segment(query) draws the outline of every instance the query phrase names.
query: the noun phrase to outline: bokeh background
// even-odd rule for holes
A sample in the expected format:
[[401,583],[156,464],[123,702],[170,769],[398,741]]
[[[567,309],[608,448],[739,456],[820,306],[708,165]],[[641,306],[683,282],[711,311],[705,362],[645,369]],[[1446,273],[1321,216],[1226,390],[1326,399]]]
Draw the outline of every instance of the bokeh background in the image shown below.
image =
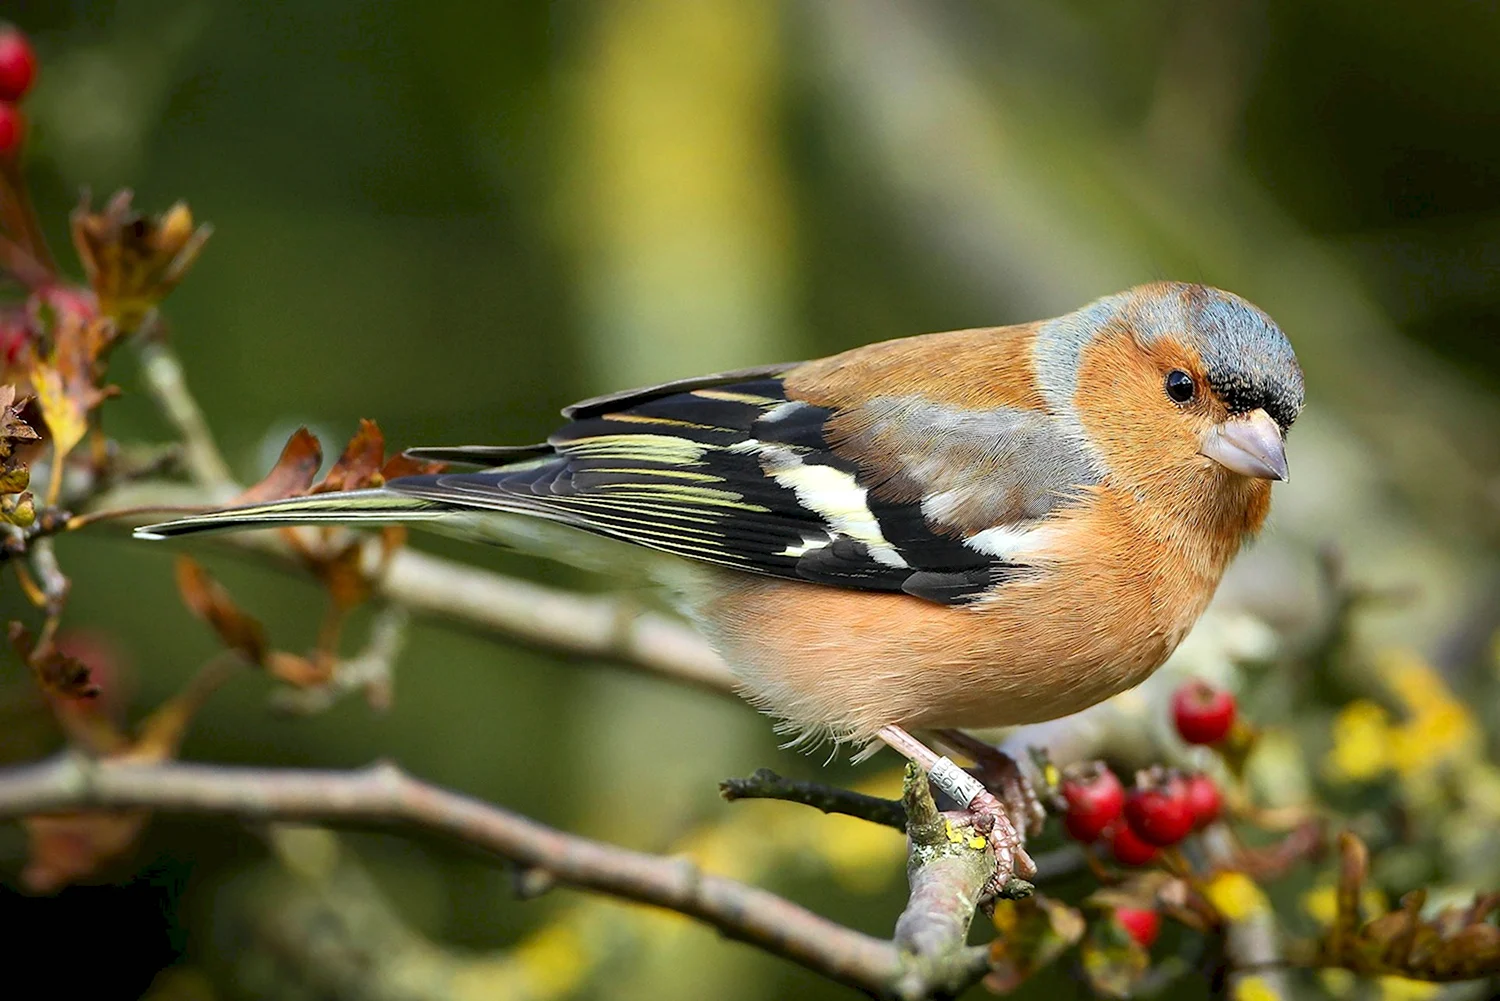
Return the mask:
[[[1240,562],[1206,631],[1248,615],[1292,649],[1320,612],[1316,552],[1336,544],[1354,580],[1409,592],[1354,623],[1365,641],[1413,650],[1457,686],[1493,695],[1500,459],[1500,6],[1468,0],[1205,0],[960,2],[660,0],[487,3],[444,0],[271,4],[242,0],[8,0],[2,13],[31,34],[42,59],[29,154],[34,193],[58,248],[79,189],[133,188],[147,210],[184,198],[217,231],[197,269],[165,306],[174,342],[236,474],[254,481],[298,423],[340,442],[367,415],[397,444],[539,440],[566,402],[625,385],[822,354],[885,337],[1051,316],[1143,280],[1169,278],[1218,284],[1256,301],[1287,329],[1307,370],[1309,405],[1290,442],[1292,471],[1265,541]],[[838,997],[840,989],[678,920],[561,892],[519,903],[502,869],[437,843],[370,833],[341,839],[351,883],[315,907],[291,888],[263,834],[219,821],[160,819],[128,871],[39,900],[14,888],[25,851],[18,830],[0,831],[0,956],[46,960],[58,996],[277,998],[396,997],[376,983],[335,988],[331,971],[402,953],[466,960],[490,997],[624,999]],[[868,783],[895,767],[885,755],[860,770],[780,751],[766,721],[731,701],[423,622],[401,656],[394,708],[381,716],[355,699],[311,719],[269,713],[266,682],[248,677],[213,701],[184,750],[189,759],[340,767],[388,756],[418,775],[584,832],[655,851],[692,844],[716,863],[862,928],[886,935],[902,900],[901,839],[771,804],[721,804],[714,782],[768,764],[785,773]],[[170,552],[104,533],[62,539],[58,550],[77,583],[69,618],[113,647],[140,711],[162,700],[217,647],[174,594]],[[313,587],[219,555],[211,566],[288,644],[315,629]],[[159,440],[168,434],[121,357],[106,426],[120,438]],[[304,919],[346,924],[372,955],[299,964],[286,947]],[[585,589],[609,586],[555,566],[423,540],[417,544],[520,575]],[[8,759],[38,755],[56,744],[46,727],[16,724],[0,737]]]

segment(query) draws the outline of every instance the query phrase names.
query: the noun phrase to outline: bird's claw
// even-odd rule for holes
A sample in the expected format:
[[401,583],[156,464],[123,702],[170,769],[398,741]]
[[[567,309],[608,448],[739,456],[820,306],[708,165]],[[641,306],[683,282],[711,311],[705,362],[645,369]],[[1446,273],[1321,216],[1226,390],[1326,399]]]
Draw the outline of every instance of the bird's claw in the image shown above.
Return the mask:
[[1046,818],[1045,808],[1032,784],[1014,759],[996,747],[960,730],[940,730],[940,737],[944,742],[972,759],[976,764],[967,770],[989,790],[997,791],[1012,818],[1021,824],[1027,833],[1033,835],[1040,833]]
[[960,822],[968,824],[979,835],[986,839],[996,858],[996,871],[984,891],[987,896],[996,894],[1014,877],[1028,879],[1036,873],[1035,863],[1025,849],[1023,839],[1013,824],[1006,804],[988,790],[977,796],[959,816]]

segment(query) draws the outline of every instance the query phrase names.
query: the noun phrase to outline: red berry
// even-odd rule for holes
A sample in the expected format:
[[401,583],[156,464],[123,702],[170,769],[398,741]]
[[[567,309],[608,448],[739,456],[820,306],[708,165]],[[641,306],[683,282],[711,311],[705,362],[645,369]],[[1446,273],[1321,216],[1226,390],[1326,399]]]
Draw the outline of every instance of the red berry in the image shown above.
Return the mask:
[[0,100],[11,102],[18,101],[30,90],[36,76],[37,62],[35,54],[27,38],[13,27],[0,28]]
[[1080,774],[1070,776],[1062,782],[1061,792],[1067,806],[1063,823],[1070,836],[1078,841],[1088,843],[1097,840],[1110,824],[1121,815],[1125,800],[1124,788],[1114,773],[1102,764],[1094,763]]
[[1109,831],[1111,853],[1118,863],[1129,866],[1144,866],[1153,861],[1157,854],[1157,848],[1141,839],[1126,823],[1116,823]]
[[0,313],[0,357],[6,366],[16,363],[26,345],[31,341],[32,333],[24,313],[16,310]]
[[1186,783],[1179,778],[1170,778],[1160,784],[1135,788],[1127,800],[1124,813],[1127,824],[1144,842],[1162,847],[1174,845],[1190,833],[1194,825],[1194,815],[1188,800]]
[[1159,934],[1161,922],[1160,915],[1154,910],[1121,907],[1115,910],[1114,919],[1125,932],[1142,947],[1148,949],[1153,945]]
[[1236,703],[1233,695],[1199,680],[1192,680],[1181,685],[1172,696],[1171,705],[1176,728],[1184,740],[1193,744],[1212,744],[1221,741],[1230,731],[1236,717]]
[[1218,819],[1222,808],[1222,796],[1215,782],[1205,774],[1194,774],[1185,780],[1188,803],[1194,817],[1194,828],[1201,828]]
[[18,153],[24,141],[25,135],[25,120],[19,109],[12,104],[0,100],[0,157],[11,157]]

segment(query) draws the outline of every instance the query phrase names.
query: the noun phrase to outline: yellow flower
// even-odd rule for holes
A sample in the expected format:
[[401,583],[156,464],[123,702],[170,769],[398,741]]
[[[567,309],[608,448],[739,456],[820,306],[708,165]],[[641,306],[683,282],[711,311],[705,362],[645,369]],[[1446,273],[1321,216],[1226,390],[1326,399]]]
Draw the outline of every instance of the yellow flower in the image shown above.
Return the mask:
[[[1334,884],[1324,884],[1313,888],[1304,893],[1301,899],[1301,904],[1305,912],[1320,924],[1327,926],[1333,923],[1337,914],[1337,892]],[[1361,907],[1366,918],[1381,915],[1388,909],[1386,897],[1380,890],[1372,887],[1366,887],[1361,894]]]
[[1443,988],[1438,984],[1392,976],[1385,976],[1378,979],[1381,1001],[1424,1001],[1437,995]]
[[1268,984],[1261,976],[1249,976],[1240,980],[1235,987],[1233,994],[1233,1001],[1282,1001],[1281,995]]
[[1323,885],[1309,890],[1302,896],[1301,903],[1305,912],[1321,925],[1332,925],[1337,913],[1337,889],[1331,885]]
[[1330,968],[1317,971],[1317,976],[1326,992],[1336,998],[1345,998],[1353,994],[1358,984],[1358,979],[1351,971],[1339,968]]
[[572,926],[558,922],[544,927],[517,945],[512,953],[512,959],[534,992],[543,997],[563,996],[574,992],[578,987],[588,966],[589,945]]
[[1333,746],[1324,761],[1324,769],[1331,777],[1347,781],[1368,781],[1379,777],[1392,767],[1391,755],[1392,729],[1387,711],[1374,701],[1360,699],[1343,706],[1332,725]]
[[1379,669],[1386,683],[1407,708],[1408,720],[1393,731],[1390,749],[1391,764],[1406,778],[1417,777],[1432,769],[1458,760],[1472,758],[1478,747],[1478,729],[1472,714],[1454,695],[1442,676],[1428,664],[1410,652],[1391,652],[1382,658]]
[[1218,911],[1231,921],[1241,921],[1253,915],[1269,910],[1270,904],[1260,887],[1244,873],[1233,871],[1224,871],[1215,876],[1204,888],[1204,894]]

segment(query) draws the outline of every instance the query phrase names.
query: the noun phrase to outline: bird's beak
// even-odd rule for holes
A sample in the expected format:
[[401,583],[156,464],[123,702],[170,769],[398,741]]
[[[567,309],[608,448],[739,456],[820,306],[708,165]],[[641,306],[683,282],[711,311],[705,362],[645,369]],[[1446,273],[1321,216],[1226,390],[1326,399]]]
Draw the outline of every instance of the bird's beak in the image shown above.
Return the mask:
[[1237,474],[1249,477],[1283,481],[1288,480],[1288,468],[1282,433],[1278,425],[1263,408],[1234,417],[1211,428],[1203,439],[1199,452]]

